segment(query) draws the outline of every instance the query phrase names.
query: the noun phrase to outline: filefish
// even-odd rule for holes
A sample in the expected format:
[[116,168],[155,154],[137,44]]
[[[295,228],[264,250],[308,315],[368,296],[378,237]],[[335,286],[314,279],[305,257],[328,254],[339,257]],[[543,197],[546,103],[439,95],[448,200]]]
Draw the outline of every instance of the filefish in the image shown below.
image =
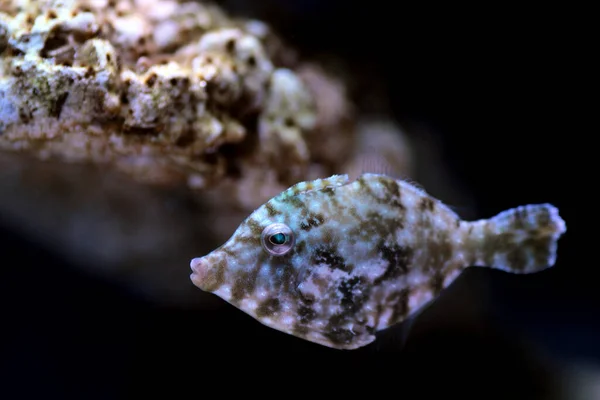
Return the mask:
[[452,209],[413,184],[381,174],[365,173],[352,181],[345,175],[334,175],[328,178],[298,183],[272,198],[249,215],[224,244],[208,254],[191,260],[191,282],[201,290],[215,294],[266,326],[327,347],[349,350],[366,346],[375,340],[377,332],[405,321],[428,305],[468,267],[489,267],[517,274],[535,273],[555,265],[558,240],[567,229],[555,206],[547,203],[521,206],[504,211],[491,218],[472,221],[462,220]]

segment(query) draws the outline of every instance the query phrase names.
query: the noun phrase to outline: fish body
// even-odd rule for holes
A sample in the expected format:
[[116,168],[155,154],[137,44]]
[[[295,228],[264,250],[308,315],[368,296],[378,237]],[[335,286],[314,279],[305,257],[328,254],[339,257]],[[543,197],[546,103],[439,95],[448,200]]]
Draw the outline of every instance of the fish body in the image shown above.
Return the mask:
[[375,333],[410,318],[439,295],[468,266],[486,266],[514,273],[533,273],[555,265],[557,241],[567,228],[555,207],[549,204],[526,205],[505,211],[492,218],[469,222],[463,220],[447,206],[410,183],[379,174],[363,174],[351,182],[346,175],[335,175],[328,178],[298,183],[266,202],[243,221],[227,242],[207,255],[191,260],[191,281],[200,289],[213,293],[270,327],[321,345],[341,349],[356,349],[375,341]]

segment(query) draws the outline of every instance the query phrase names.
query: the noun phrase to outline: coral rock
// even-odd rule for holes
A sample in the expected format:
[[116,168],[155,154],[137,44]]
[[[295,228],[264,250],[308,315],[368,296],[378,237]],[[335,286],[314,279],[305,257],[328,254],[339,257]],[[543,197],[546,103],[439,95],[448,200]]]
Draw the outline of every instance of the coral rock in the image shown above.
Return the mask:
[[[218,151],[223,145],[240,143],[258,131],[264,164],[278,163],[283,178],[297,179],[305,169],[310,157],[303,135],[314,126],[315,112],[310,94],[293,70],[275,67],[264,44],[273,41],[267,27],[258,22],[232,20],[216,7],[200,3],[163,0],[77,1],[14,1],[2,2],[0,16],[0,149],[26,150],[40,157],[110,164],[144,182],[159,183],[187,182],[194,188],[204,188],[220,181],[226,173],[228,160]],[[280,154],[288,154],[285,163],[281,163]]]

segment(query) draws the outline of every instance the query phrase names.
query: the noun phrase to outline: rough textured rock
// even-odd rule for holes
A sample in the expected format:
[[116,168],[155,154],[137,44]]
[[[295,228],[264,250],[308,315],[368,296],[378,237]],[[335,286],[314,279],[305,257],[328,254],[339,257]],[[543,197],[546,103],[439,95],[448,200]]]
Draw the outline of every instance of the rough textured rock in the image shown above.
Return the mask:
[[[315,108],[312,94],[293,70],[274,64],[270,57],[282,53],[280,49],[266,49],[273,40],[267,26],[257,21],[241,21],[230,18],[216,7],[202,3],[164,0],[108,1],[15,1],[3,3],[0,14],[0,148],[14,150],[26,150],[42,158],[59,158],[65,160],[85,160],[114,166],[141,181],[153,183],[187,182],[194,188],[211,187],[227,174],[229,162],[218,149],[225,145],[254,143],[257,155],[267,163],[278,163],[283,177],[293,180],[298,179],[306,168],[310,158],[303,135],[315,126]],[[290,153],[282,167],[278,154]]]

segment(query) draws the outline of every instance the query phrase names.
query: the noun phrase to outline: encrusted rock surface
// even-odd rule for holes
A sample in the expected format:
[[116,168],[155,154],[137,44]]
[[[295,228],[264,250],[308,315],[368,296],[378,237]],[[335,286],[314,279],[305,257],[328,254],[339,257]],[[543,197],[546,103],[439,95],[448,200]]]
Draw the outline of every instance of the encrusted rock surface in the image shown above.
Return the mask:
[[286,183],[299,179],[308,167],[310,156],[304,137],[316,125],[316,112],[313,94],[295,71],[272,61],[284,58],[281,44],[261,21],[233,20],[215,6],[199,2],[163,0],[64,0],[13,1],[0,4],[0,148],[14,150],[26,150],[44,158],[56,157],[65,160],[83,160],[113,165],[143,182],[170,184],[187,181],[192,188],[212,187],[231,170],[231,162],[219,150],[223,145],[250,145],[254,161],[270,167],[277,162],[281,177]]

